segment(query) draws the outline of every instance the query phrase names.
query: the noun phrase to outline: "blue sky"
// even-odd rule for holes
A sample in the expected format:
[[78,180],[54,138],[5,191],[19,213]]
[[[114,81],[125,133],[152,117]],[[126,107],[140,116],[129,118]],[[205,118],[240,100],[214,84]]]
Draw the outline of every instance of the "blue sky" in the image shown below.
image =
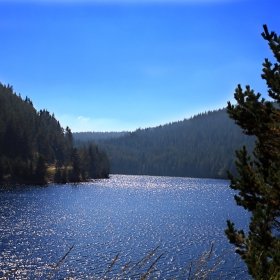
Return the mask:
[[50,1],[0,0],[0,66],[0,83],[12,85],[17,93],[30,98],[37,110],[46,109],[54,114],[64,127],[69,126],[74,132],[85,131],[132,131],[138,128],[146,128],[184,119],[201,112],[225,107],[228,101],[233,101],[234,90],[239,83],[244,87],[248,84],[256,91],[267,97],[265,81],[260,78],[264,57],[272,58],[266,43],[260,35],[263,30],[262,25],[267,24],[269,29],[280,33],[280,19],[279,14],[280,0],[184,0],[178,1],[142,0],[72,1],[62,0]]

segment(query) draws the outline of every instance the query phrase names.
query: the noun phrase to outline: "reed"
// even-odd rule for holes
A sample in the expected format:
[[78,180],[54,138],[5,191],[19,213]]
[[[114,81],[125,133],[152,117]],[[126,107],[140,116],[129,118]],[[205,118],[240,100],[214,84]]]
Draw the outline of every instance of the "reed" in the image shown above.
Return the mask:
[[[156,266],[161,258],[165,255],[166,252],[160,253],[158,252],[159,246],[134,264],[130,261],[125,264],[119,273],[112,272],[112,269],[117,263],[120,260],[121,252],[116,255],[103,274],[100,276],[87,277],[87,279],[96,279],[100,280],[113,279],[133,279],[137,280],[158,279],[158,277],[154,275],[158,270]],[[222,263],[224,255],[228,253],[231,249],[222,255],[213,262],[213,253],[214,243],[212,243],[209,251],[203,252],[199,258],[193,261],[184,268],[179,274],[169,280],[181,279],[194,280],[219,279],[224,276],[221,272],[216,278],[211,277],[214,271],[217,275],[219,265]],[[74,244],[53,267],[47,276],[41,279],[56,279],[55,275],[60,266],[71,252],[74,247]],[[15,268],[6,272],[0,280],[6,280],[10,279],[10,276],[16,273],[20,275],[20,269]],[[63,279],[81,279],[75,277],[74,273],[68,277]]]

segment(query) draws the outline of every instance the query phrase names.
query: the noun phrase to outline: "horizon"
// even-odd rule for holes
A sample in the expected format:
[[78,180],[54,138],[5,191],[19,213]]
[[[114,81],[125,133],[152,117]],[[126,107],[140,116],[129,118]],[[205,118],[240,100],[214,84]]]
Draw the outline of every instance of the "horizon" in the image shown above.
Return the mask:
[[45,109],[54,114],[63,127],[69,126],[73,132],[109,132],[134,131],[140,128],[154,127],[183,120],[206,111],[218,110],[226,107],[228,101],[234,102],[234,91],[239,83],[244,88],[248,85],[267,99],[267,90],[265,81],[261,79],[262,67],[265,57],[274,62],[271,52],[262,36],[263,24],[267,25],[269,30],[280,34],[277,11],[280,6],[279,1],[221,0],[140,1],[110,0],[105,1],[91,0],[84,1],[68,0],[50,1],[14,0],[8,1],[0,0],[0,30],[3,40],[1,58],[0,83],[12,85],[16,93],[30,97],[37,111]]

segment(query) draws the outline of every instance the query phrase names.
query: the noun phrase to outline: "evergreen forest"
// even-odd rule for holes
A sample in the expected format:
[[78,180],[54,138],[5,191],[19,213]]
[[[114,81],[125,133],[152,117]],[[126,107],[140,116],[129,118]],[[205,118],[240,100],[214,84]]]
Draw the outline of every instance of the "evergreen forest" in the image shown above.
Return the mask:
[[74,143],[78,146],[85,142],[89,142],[93,141],[107,151],[110,161],[112,174],[156,175],[207,178],[227,178],[227,169],[236,174],[235,162],[236,157],[235,150],[246,144],[249,152],[253,149],[255,138],[252,136],[244,135],[241,128],[234,123],[228,116],[226,109],[219,109],[219,110],[202,113],[185,120],[171,123],[153,128],[139,129],[133,132],[108,137],[96,138],[94,133],[89,132],[85,134],[77,133],[73,133]]
[[90,132],[75,132],[73,133],[74,141],[75,146],[80,146],[84,145],[85,142],[91,143],[92,142],[97,142],[100,140],[116,138],[123,136],[131,132],[126,131],[120,132],[97,132],[94,131]]
[[63,128],[53,114],[51,114],[46,110],[36,111],[31,100],[27,96],[24,100],[20,94],[15,93],[12,86],[8,85],[4,85],[0,83],[0,184],[9,184],[13,183],[28,184],[44,184],[51,181],[54,181],[59,183],[83,181],[90,178],[105,178],[109,176],[110,169],[110,165],[108,157],[105,151],[99,149],[96,145],[92,144],[78,148],[74,147],[73,142],[73,136],[70,127]]

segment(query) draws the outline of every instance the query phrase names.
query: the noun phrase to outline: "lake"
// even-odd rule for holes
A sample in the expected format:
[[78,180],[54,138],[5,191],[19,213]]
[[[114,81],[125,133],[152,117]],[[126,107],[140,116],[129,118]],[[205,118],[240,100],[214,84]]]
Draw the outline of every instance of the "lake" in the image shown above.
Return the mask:
[[[222,273],[221,279],[251,279],[246,272],[246,267],[227,240],[224,231],[227,219],[231,219],[238,228],[246,229],[249,221],[249,213],[237,206],[233,198],[234,192],[229,187],[229,181],[225,180],[144,176],[111,175],[109,180],[95,180],[87,183],[59,185],[18,187],[0,190],[0,249],[0,278],[5,272],[17,269],[9,274],[9,279],[45,279],[49,275],[51,279],[97,279],[105,275],[109,279],[117,279],[116,275],[121,274],[126,264],[130,263],[130,268],[140,260],[150,254],[154,248],[159,248],[151,258],[128,274],[123,273],[119,279],[137,279],[137,273],[144,273],[155,260],[162,254],[156,263],[156,270],[150,272],[151,279],[170,279],[176,276],[185,275],[178,279],[187,279],[188,272],[195,273],[195,265],[189,270],[188,264],[199,258],[204,251],[209,251],[213,241],[214,245],[209,267],[214,266],[216,262],[222,261],[210,279],[216,279]],[[52,269],[67,252],[74,245],[72,250],[51,275]],[[119,252],[119,257],[111,268],[110,265]]]

